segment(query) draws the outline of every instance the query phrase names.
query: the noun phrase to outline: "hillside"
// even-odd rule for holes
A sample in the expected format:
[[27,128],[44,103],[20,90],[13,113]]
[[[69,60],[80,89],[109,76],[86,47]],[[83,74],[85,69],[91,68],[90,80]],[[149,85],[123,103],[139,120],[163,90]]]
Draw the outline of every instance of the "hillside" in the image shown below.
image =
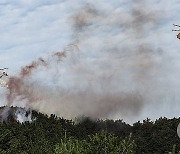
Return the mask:
[[[122,150],[126,153],[167,153],[172,150],[173,145],[176,151],[180,151],[180,140],[177,135],[176,131],[180,118],[166,119],[168,118],[160,118],[153,122],[148,119],[144,120],[143,123],[137,122],[132,125],[127,124],[121,120],[99,120],[93,121],[88,118],[80,118],[75,121],[59,118],[54,115],[49,116],[35,111],[31,111],[31,115],[34,120],[21,123],[13,118],[15,114],[19,110],[24,111],[26,110],[22,108],[12,107],[9,110],[9,115],[6,122],[0,123],[0,149],[1,153],[62,153],[66,152],[79,153],[115,153],[117,152],[121,154]],[[6,107],[1,107],[0,111],[2,116],[3,109]],[[27,116],[29,112],[30,114],[30,111],[27,111]]]

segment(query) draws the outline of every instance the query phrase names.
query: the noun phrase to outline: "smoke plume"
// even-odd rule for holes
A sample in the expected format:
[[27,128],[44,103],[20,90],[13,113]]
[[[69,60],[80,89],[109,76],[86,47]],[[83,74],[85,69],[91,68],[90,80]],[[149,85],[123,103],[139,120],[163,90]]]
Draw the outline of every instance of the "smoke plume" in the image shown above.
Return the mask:
[[32,121],[32,112],[29,110],[27,110],[23,108],[16,107],[12,107],[4,106],[5,107],[1,107],[0,112],[0,119],[1,123],[16,123],[18,122],[23,123],[21,122],[30,121],[28,122]]
[[129,10],[122,7],[116,9],[102,10],[88,3],[68,19],[72,22],[72,31],[73,43],[61,52],[55,52],[45,57],[41,57],[30,64],[22,68],[19,74],[9,78],[9,86],[7,94],[8,105],[18,105],[39,110],[46,113],[53,113],[66,118],[72,118],[84,115],[93,118],[111,118],[118,114],[120,118],[131,118],[140,114],[145,104],[152,102],[150,100],[159,89],[159,86],[156,87],[158,72],[161,67],[159,49],[153,46],[149,40],[148,32],[155,29],[161,16],[154,10],[144,3],[140,1],[130,3]]

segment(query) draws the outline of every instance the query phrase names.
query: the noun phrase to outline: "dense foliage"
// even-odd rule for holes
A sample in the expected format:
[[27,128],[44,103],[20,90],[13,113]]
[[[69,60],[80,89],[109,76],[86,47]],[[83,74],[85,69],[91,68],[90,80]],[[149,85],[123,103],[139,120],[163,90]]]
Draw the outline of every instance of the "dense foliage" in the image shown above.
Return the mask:
[[32,115],[34,120],[30,122],[21,123],[8,121],[9,122],[0,123],[0,153],[6,153],[13,154],[17,153],[22,154],[32,154],[36,153],[41,154],[47,153],[49,154],[54,153],[58,154],[63,153],[72,153],[76,154],[91,153],[103,154],[108,153],[114,153],[112,154],[121,153],[125,153],[129,154],[134,153],[155,153],[159,154],[170,153],[177,153],[180,149],[180,140],[177,135],[177,126],[180,121],[180,118],[166,119],[168,118],[160,118],[153,122],[149,119],[147,119],[142,122],[137,122],[132,125],[127,124],[121,120],[99,120],[93,121],[88,118],[84,118],[80,120],[73,121],[59,118],[54,115],[48,116],[44,114],[34,111],[32,111]]

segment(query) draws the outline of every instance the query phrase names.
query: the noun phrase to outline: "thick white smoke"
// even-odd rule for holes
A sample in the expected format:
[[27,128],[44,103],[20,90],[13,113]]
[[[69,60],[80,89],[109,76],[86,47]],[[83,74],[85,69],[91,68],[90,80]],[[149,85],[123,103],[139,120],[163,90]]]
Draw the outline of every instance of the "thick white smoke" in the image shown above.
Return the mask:
[[5,106],[1,108],[0,111],[0,118],[1,122],[10,123],[18,123],[16,122],[22,123],[27,121],[31,122],[32,120],[32,114],[31,110],[27,110],[23,108],[15,107],[11,107]]
[[28,121],[31,122],[32,120],[32,112],[30,111],[27,112],[25,109],[19,108],[15,111],[15,116],[17,121],[21,123]]

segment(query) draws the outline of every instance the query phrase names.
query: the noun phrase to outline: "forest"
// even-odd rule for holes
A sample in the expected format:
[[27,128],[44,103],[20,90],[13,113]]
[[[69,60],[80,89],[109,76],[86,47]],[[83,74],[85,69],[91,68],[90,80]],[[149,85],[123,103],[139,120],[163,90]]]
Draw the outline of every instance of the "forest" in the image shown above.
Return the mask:
[[[0,129],[0,154],[55,154],[100,154],[143,154],[149,154],[153,153],[160,154],[165,154],[163,153],[171,154],[180,153],[180,139],[177,134],[177,127],[180,121],[180,117],[178,118],[169,119],[165,117],[162,117],[154,121],[147,118],[142,122],[138,121],[132,125],[125,123],[122,119],[118,120],[109,120],[111,119],[101,120],[102,119],[93,120],[87,117],[76,118],[75,120],[68,120],[61,117],[57,117],[56,115],[52,114],[49,116],[45,114],[32,110],[32,121],[27,121],[22,123],[16,120],[13,113],[18,107],[11,107],[8,112],[8,116],[4,122],[1,118]],[[0,107],[1,111],[5,108],[4,107]]]

